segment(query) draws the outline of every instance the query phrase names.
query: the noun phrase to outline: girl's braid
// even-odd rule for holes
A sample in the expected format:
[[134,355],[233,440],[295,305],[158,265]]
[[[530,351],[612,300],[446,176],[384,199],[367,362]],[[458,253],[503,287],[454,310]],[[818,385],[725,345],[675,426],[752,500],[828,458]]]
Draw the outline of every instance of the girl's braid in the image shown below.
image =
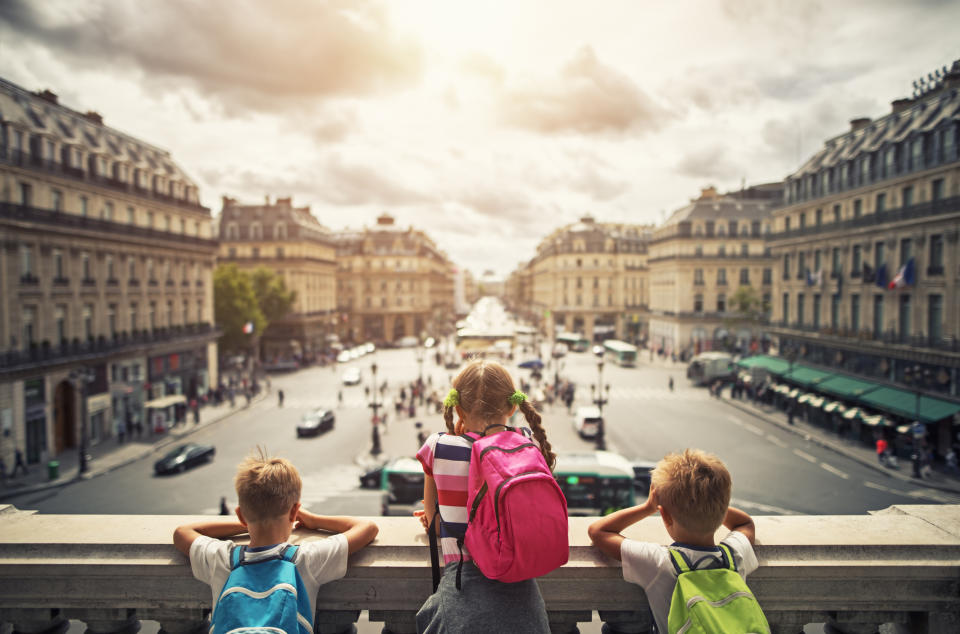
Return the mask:
[[541,417],[529,400],[525,400],[520,403],[519,408],[523,414],[540,446],[541,450],[548,465],[551,470],[555,467],[556,459],[556,454],[552,451],[552,447],[550,443],[547,439],[545,431],[541,423]]
[[444,406],[443,416],[447,430],[450,435],[454,435],[455,433],[454,421],[453,420],[455,410],[455,406]]

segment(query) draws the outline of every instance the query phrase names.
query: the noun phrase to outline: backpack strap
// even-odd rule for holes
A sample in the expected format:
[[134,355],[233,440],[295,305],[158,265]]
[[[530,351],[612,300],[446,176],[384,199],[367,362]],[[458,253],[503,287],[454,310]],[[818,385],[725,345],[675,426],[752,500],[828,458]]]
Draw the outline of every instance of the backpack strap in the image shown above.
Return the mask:
[[721,556],[723,560],[723,567],[735,571],[737,571],[735,560],[729,546],[720,542],[719,547],[721,550]]
[[483,436],[486,436],[487,432],[491,429],[497,427],[503,427],[505,431],[510,431],[517,432],[516,428],[505,424],[490,424],[485,427],[482,433]]
[[231,570],[238,568],[243,563],[243,556],[246,550],[246,546],[240,546],[236,544],[232,544],[230,551]]
[[429,524],[428,531],[428,536],[430,547],[431,566],[433,586],[433,592],[436,592],[439,585],[440,579],[439,559],[438,550],[438,540],[436,532],[438,519],[440,516],[439,505],[437,500],[434,515]]
[[684,554],[679,550],[672,548],[668,548],[674,568],[678,575],[691,571],[692,567]]

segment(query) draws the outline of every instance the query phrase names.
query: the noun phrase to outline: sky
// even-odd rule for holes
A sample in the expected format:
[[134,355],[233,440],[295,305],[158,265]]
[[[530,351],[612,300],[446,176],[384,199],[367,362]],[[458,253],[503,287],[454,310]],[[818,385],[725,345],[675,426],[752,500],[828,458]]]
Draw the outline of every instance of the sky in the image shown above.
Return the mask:
[[884,116],[894,99],[911,95],[913,81],[960,58],[960,2],[932,0],[610,0],[584,1],[328,0],[84,0],[0,0],[0,76],[31,90],[51,89],[68,108],[99,111],[108,125],[170,151],[175,161],[199,184],[202,202],[218,215],[224,194],[250,204],[290,195],[332,230],[370,226],[386,211],[401,225],[425,230],[459,267],[505,275],[535,255],[536,245],[554,229],[590,214],[600,222],[659,223],[710,184],[723,191],[785,178],[828,139],[846,131],[852,118]]

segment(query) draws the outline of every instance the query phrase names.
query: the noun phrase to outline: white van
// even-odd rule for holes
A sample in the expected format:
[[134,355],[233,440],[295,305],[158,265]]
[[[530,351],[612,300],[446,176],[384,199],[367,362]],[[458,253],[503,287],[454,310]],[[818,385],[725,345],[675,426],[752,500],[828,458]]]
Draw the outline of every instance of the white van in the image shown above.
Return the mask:
[[599,408],[594,406],[586,406],[577,409],[574,421],[574,427],[578,434],[583,438],[595,438],[599,432],[603,424],[603,420]]

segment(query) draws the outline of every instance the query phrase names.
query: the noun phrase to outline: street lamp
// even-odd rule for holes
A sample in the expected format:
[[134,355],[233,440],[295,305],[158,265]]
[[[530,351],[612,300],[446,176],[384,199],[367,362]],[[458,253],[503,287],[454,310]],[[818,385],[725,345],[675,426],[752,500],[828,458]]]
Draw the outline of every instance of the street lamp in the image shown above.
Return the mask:
[[80,431],[80,438],[78,460],[79,468],[78,470],[80,477],[88,471],[88,461],[91,459],[87,452],[88,430],[88,417],[86,391],[87,385],[96,379],[96,375],[94,371],[86,367],[81,367],[71,371],[69,377],[76,387],[80,390],[81,400]]
[[379,419],[377,413],[380,406],[377,400],[377,364],[373,361],[371,368],[373,385],[372,396],[372,401],[369,405],[373,411],[372,422],[372,444],[370,453],[375,456],[381,453],[381,447],[379,431]]
[[[602,378],[604,363],[604,359],[600,358],[597,363],[598,375],[598,381],[597,385],[591,384],[591,394],[595,396],[593,403],[598,407],[600,422],[595,439],[597,450],[606,450],[605,435],[605,422],[603,416],[603,407],[609,400],[610,384],[604,386]],[[604,390],[606,393],[606,399],[604,396]]]
[[912,367],[908,366],[904,369],[903,378],[903,382],[907,385],[912,387],[915,394],[915,422],[911,427],[911,431],[915,450],[919,449],[922,439],[925,435],[925,429],[920,420],[921,388],[927,386],[931,381],[931,374],[929,370],[925,370],[918,364]]

